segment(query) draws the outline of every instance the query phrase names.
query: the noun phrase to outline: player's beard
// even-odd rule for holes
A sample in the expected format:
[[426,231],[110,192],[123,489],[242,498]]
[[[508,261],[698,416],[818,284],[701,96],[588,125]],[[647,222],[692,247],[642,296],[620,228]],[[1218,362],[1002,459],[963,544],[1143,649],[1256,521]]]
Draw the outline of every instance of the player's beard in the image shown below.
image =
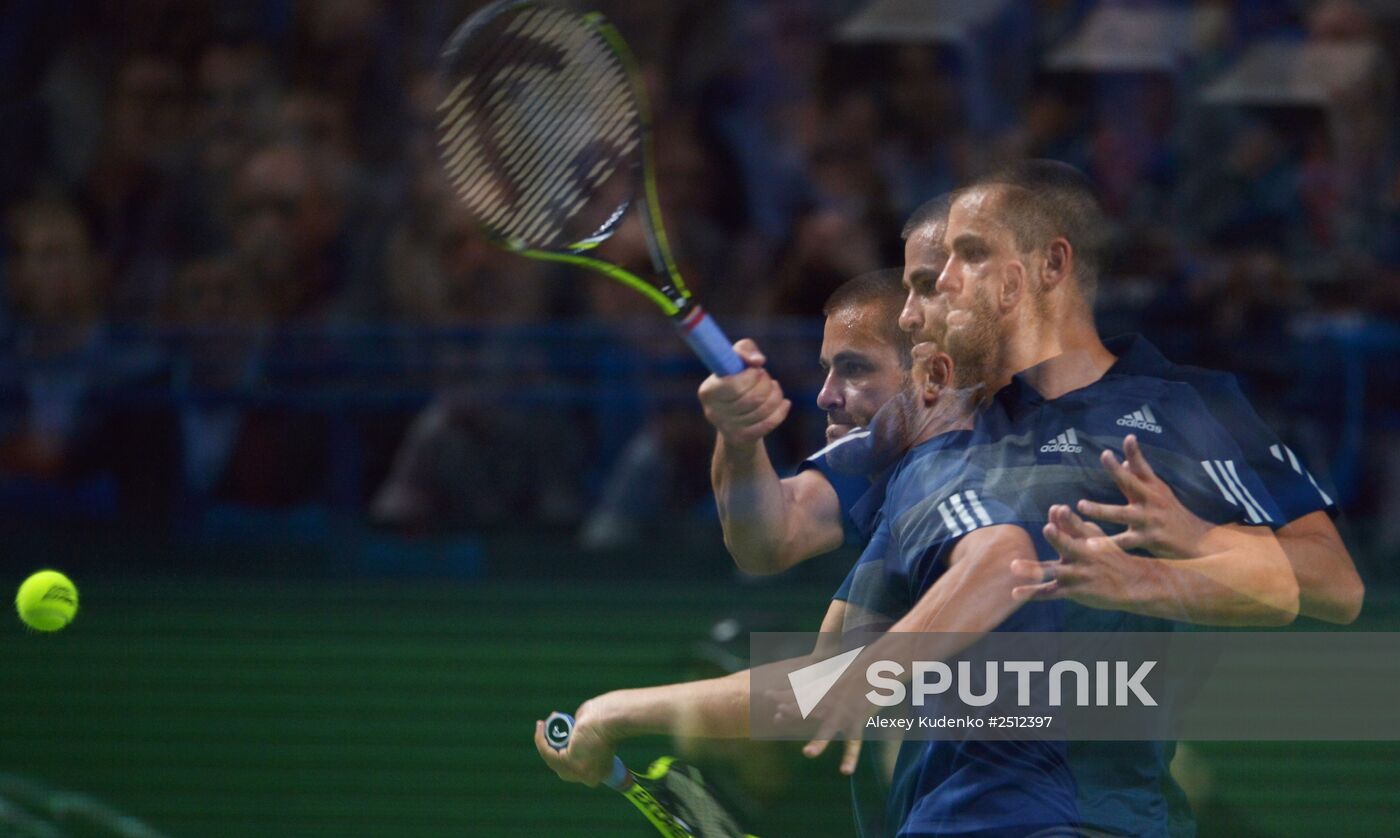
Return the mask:
[[948,330],[944,347],[954,362],[954,388],[961,390],[970,390],[989,383],[994,372],[999,369],[1003,350],[996,307],[988,287],[980,284],[973,293],[972,304],[968,310],[971,316],[969,322],[959,329]]

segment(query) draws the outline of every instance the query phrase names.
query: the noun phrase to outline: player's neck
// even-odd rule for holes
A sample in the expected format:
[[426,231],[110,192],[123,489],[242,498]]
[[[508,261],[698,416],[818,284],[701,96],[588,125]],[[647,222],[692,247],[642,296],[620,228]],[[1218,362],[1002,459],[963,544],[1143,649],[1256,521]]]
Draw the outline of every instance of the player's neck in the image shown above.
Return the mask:
[[1062,322],[1044,321],[1022,324],[1007,344],[1003,376],[998,386],[1009,384],[1012,376],[1018,374],[1044,398],[1053,399],[1096,382],[1105,374],[1115,361],[1115,356],[1104,346],[1090,317],[1071,317]]
[[909,447],[912,448],[922,444],[938,436],[955,431],[964,430],[972,430],[975,426],[973,416],[968,416],[963,418],[950,422],[927,427],[915,436]]

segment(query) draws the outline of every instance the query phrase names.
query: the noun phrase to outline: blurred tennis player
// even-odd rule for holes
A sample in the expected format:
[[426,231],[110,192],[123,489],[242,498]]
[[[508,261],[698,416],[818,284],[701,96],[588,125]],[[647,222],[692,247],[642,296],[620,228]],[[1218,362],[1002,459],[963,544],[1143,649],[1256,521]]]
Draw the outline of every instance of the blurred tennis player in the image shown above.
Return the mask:
[[[1258,475],[1282,514],[1268,523],[1291,566],[1300,590],[1299,613],[1334,623],[1351,623],[1360,614],[1365,588],[1333,521],[1339,508],[1290,447],[1284,444],[1256,414],[1232,374],[1173,364],[1140,335],[1120,336],[1100,343],[1086,316],[1063,335],[1063,356],[1048,367],[1082,363],[1107,375],[1138,375],[1189,384],[1204,401],[1212,416],[1233,435],[1251,471]],[[949,349],[960,358],[960,376],[980,375],[1010,406],[1037,392],[1027,376],[1012,375],[1025,368],[1009,332],[1015,325],[982,299],[976,280],[944,273],[950,243],[944,239],[951,198],[945,197],[922,206],[905,226],[907,300],[901,315],[901,325],[916,341],[944,335],[951,299],[961,300]],[[1114,420],[1114,426],[1137,433],[1125,442],[1122,462],[1106,450],[1101,457],[1127,502],[1106,504],[1083,499],[1074,507],[1086,517],[1125,528],[1096,549],[1111,552],[1142,550],[1166,559],[1200,555],[1212,546],[1200,544],[1210,527],[1187,509],[1148,463],[1138,439],[1160,437],[1164,427],[1136,410]],[[1076,221],[1076,238],[1086,237],[1090,225],[1097,224],[1092,194],[1082,180],[1078,187],[1049,191],[1048,212]],[[968,236],[959,270],[967,276],[983,271],[984,254],[966,251],[979,240]],[[1083,542],[1098,532],[1066,508],[1055,513]],[[1035,221],[1024,210],[1011,216],[1020,237],[1035,241]],[[1249,545],[1237,538],[1231,543],[1239,550]],[[1026,568],[1028,579],[1042,570]],[[1054,171],[1054,164],[1035,164]]]
[[[928,551],[926,555],[941,554],[947,561],[934,563],[943,568],[958,566],[958,572],[949,576],[925,576],[918,580],[927,600],[938,606],[934,611],[940,618],[930,622],[923,619],[929,613],[919,614],[918,603],[906,615],[905,626],[917,625],[924,629],[961,630],[986,630],[996,624],[996,619],[984,626],[980,624],[996,617],[1032,619],[1029,615],[1049,613],[1041,609],[1028,609],[1017,615],[1017,598],[1007,594],[1006,561],[1020,555],[1020,563],[1034,564],[1039,557],[1035,549],[1027,549],[1031,541],[1024,527],[1006,526],[984,514],[988,508],[1008,511],[996,513],[1011,518],[1029,516],[1011,510],[1008,505],[982,504],[974,521],[983,521],[987,526],[973,526],[960,534],[955,530],[945,534],[937,550]],[[674,730],[678,724],[693,728],[692,732],[702,735],[744,735],[747,729],[747,673],[740,673],[738,677],[707,682],[609,694],[586,704],[580,711],[581,720],[586,716],[593,719],[593,736],[585,740],[591,745],[579,746],[568,755],[542,754],[563,778],[589,780],[590,757],[611,752],[618,739],[646,731]],[[1124,805],[1120,802],[1115,812],[1113,796],[1125,791],[1090,776],[1088,785],[1091,795],[1082,800],[1067,802],[1064,791],[1068,786],[1063,782],[1063,770],[1040,773],[1040,780],[1050,779],[1038,798],[1039,807],[1022,807],[1015,822],[993,823],[988,818],[996,819],[997,806],[988,811],[959,814],[962,827],[998,829],[1029,829],[1048,824],[1051,829],[1076,824],[1079,817],[1069,803],[1085,808],[1084,823],[1104,824],[1104,828],[1131,833],[1154,832],[1164,825],[1158,822],[1169,807],[1159,804],[1165,794],[1157,789],[1133,788],[1126,790],[1130,798],[1134,792],[1141,792],[1144,799]],[[989,792],[999,789],[1004,793],[1014,793],[1015,787],[1035,788],[1034,777],[1018,777],[1015,773],[995,770],[1004,761],[993,755],[993,759],[983,759],[982,764],[989,769],[974,783],[966,785],[967,775],[962,776],[963,788],[953,788],[938,780],[938,771],[904,771],[904,777],[918,777],[918,784],[907,785],[893,807],[896,814],[893,823],[905,825],[907,834],[921,834],[920,829],[944,831],[959,824],[948,822],[947,804],[954,802],[980,799],[996,800],[996,794],[986,797]],[[926,323],[914,324],[910,307],[926,314],[938,306],[937,295],[925,292],[920,299],[920,288],[933,287],[926,279],[931,276],[936,282],[944,271],[930,268],[930,253],[936,252],[935,244],[942,238],[919,230],[919,225],[913,225],[915,235],[910,236],[907,248],[906,278],[911,288],[908,325],[918,325],[922,330],[935,329],[940,323],[937,317],[929,317]],[[959,351],[969,362],[972,370],[963,380],[976,379],[1006,368],[998,353],[1003,349],[996,344],[997,332],[989,317],[982,317],[980,321],[955,310],[946,322],[949,327],[974,325],[962,337],[981,340],[961,340],[949,335],[949,346],[958,345]],[[1230,583],[1240,582],[1232,577],[1218,587],[1237,596],[1243,590],[1247,598],[1264,604],[1264,616],[1234,614],[1230,619],[1248,621],[1252,619],[1277,620],[1279,612],[1288,617],[1290,592],[1286,584],[1272,592],[1248,579],[1232,588]],[[1072,595],[1105,610],[1128,605],[1129,592],[1106,585],[1105,574],[1088,574]],[[1101,358],[1071,355],[1068,368],[1063,362],[1044,366],[1038,371],[1064,387],[1078,378],[1090,385],[1103,374],[1095,365]],[[1134,599],[1131,604],[1141,614],[1160,614],[1154,608],[1166,609],[1165,613],[1176,616],[1181,606],[1181,592],[1186,586],[1178,584],[1164,586],[1169,595],[1154,604],[1147,600]],[[1161,753],[1137,753],[1129,756],[1127,761],[1137,763],[1129,767],[1160,780],[1163,776],[1170,782]],[[1045,346],[1031,348],[1058,350],[1078,342],[1078,346],[1092,348],[1097,344],[1097,335],[1088,341],[1082,328],[1067,330],[1069,341],[1056,347],[1052,341]],[[1056,548],[1072,554],[1071,547],[1087,538],[1076,526],[1065,524]],[[1164,575],[1189,577],[1193,573],[1212,578],[1195,570],[1201,563],[1179,562]],[[1062,261],[1051,267],[1040,266],[1042,276],[1058,271],[1061,275],[1055,281],[1063,292],[1063,281],[1073,270]],[[975,236],[962,242],[969,263],[987,258],[973,246],[978,244]],[[1025,307],[1038,314],[1054,313],[1055,306],[1041,300]],[[1180,481],[1209,491],[1200,475],[1182,475]],[[785,415],[786,409],[780,396],[772,401],[769,396],[755,403],[759,406],[772,405]],[[915,756],[905,764],[916,767],[927,762],[927,753],[920,755],[916,746],[909,751]],[[1011,290],[1011,304],[1006,310],[1014,311],[1025,289],[1023,285]],[[1058,303],[1062,320],[1066,311],[1073,315],[1080,314],[1075,305],[1064,306],[1064,294]],[[1264,573],[1263,583],[1274,581],[1289,582],[1282,577],[1290,574]],[[1099,763],[1111,767],[1123,767],[1123,754]],[[1246,480],[1262,496],[1268,496],[1253,478],[1233,476],[1233,480]],[[1038,327],[1042,338],[1055,320],[1045,317]],[[948,469],[938,467],[938,457],[924,457],[934,470],[947,474]],[[1032,592],[1032,597],[1061,595],[1059,591],[1039,590]],[[1236,494],[1224,494],[1224,501],[1230,505],[1239,506]],[[758,434],[759,438],[782,421],[779,416]],[[985,299],[977,301],[984,313],[1001,305],[1000,301],[991,307],[985,306]],[[1051,753],[1041,765],[1061,765]],[[1005,248],[1007,241],[1000,242],[1012,257],[1026,249]],[[984,184],[982,192],[993,192],[1001,184]],[[961,237],[949,234],[945,240],[957,246]],[[1145,821],[1140,814],[1149,810],[1159,813],[1156,821],[1150,814]],[[1227,518],[1232,512],[1220,506],[1220,498],[1215,498],[1217,506]],[[1004,223],[1000,233],[1003,240],[1011,233]],[[895,563],[907,573],[914,565]],[[1252,508],[1262,512],[1266,507],[1255,501]],[[763,376],[754,375],[756,387],[764,382]],[[1083,321],[1075,323],[1072,316],[1070,326],[1082,327]],[[1032,498],[1045,496],[1043,491],[1038,494],[1026,493]],[[820,743],[814,743],[813,753],[820,750]],[[1025,279],[1023,275],[1012,277],[1015,282]],[[986,298],[985,288],[975,293]],[[1051,536],[1055,528],[1047,528],[1046,535]],[[991,584],[972,584],[978,579]],[[1066,447],[1077,447],[1077,443],[1065,443]],[[990,501],[994,494],[987,492],[986,497]],[[1046,361],[1057,356],[1052,351]],[[911,497],[917,499],[917,486]],[[1290,595],[1296,597],[1296,586]],[[1081,779],[1076,769],[1075,780]],[[843,769],[850,770],[844,760]],[[1133,562],[1143,561],[1131,556]],[[955,294],[947,298],[956,301]],[[1165,415],[1176,415],[1163,410]],[[942,800],[943,809],[937,808]],[[1034,330],[1024,334],[1037,334]],[[957,449],[949,447],[949,453]]]
[[[1284,516],[1194,389],[1180,382],[1114,371],[1115,358],[1099,339],[1092,321],[1093,287],[1102,258],[1103,213],[1083,176],[1059,164],[1036,162],[1015,166],[958,194],[942,237],[951,255],[941,270],[920,270],[920,249],[931,242],[916,230],[906,247],[910,299],[901,322],[913,332],[945,326],[946,344],[963,373],[991,383],[995,398],[979,421],[969,469],[911,451],[887,497],[882,520],[860,564],[879,568],[852,598],[896,618],[892,630],[969,631],[1052,625],[1079,630],[1170,630],[1172,620],[1232,624],[1287,623],[1297,611],[1298,586],[1286,559],[1264,526]],[[1140,835],[1182,834],[1195,830],[1185,800],[1169,773],[1172,743],[1072,743],[1062,752],[1047,743],[1028,746],[911,742],[904,745],[888,822],[900,824],[900,834],[1030,834],[1042,829]],[[1168,484],[1180,491],[1192,515],[1158,520],[1190,559],[1159,563],[1130,555],[1060,504],[1070,497],[1092,498],[1083,510],[1122,515],[1115,488],[1139,506],[1165,506],[1161,496],[1143,491]],[[1168,479],[1159,486],[1135,438],[1124,443],[1130,465],[1119,464],[1111,449],[1125,419],[1153,438]],[[832,715],[818,736],[857,732],[864,720],[856,702],[827,701]],[[1035,790],[1031,805],[1012,810],[994,804],[1018,787]],[[986,602],[972,622],[950,616],[968,598]],[[1093,608],[1048,612],[1038,607],[1065,596]],[[1097,448],[1112,481],[1087,471]],[[937,295],[948,312],[942,323],[925,309]],[[967,546],[991,538],[1003,541],[992,551]],[[1143,540],[1131,546],[1164,549],[1164,542]],[[1015,584],[1007,569],[1038,583]],[[1065,789],[1078,791],[1066,806]],[[1190,520],[1210,522],[1187,530]]]
[[[750,715],[750,672],[745,670],[718,678],[645,688],[617,690],[586,701],[578,709],[571,743],[565,751],[556,751],[545,741],[543,729],[537,726],[535,740],[542,759],[563,779],[595,786],[607,776],[618,743],[634,736],[659,733],[693,737],[748,738]],[[922,410],[906,411],[905,427],[920,440],[940,436],[950,424],[971,425],[967,400],[956,399],[940,404],[953,362],[931,344],[923,344],[906,353],[903,349],[893,350],[896,356],[910,354],[921,359],[906,370],[898,361],[899,377],[910,383],[885,400],[887,405],[916,393]],[[827,631],[839,631],[844,621],[845,601],[835,598],[822,622]],[[852,773],[859,748],[856,740],[842,761],[842,773]],[[843,343],[839,332],[824,346],[833,350],[832,359],[840,356]],[[881,300],[888,302],[889,280],[882,280]],[[831,524],[840,511],[828,509],[832,517],[824,522]]]

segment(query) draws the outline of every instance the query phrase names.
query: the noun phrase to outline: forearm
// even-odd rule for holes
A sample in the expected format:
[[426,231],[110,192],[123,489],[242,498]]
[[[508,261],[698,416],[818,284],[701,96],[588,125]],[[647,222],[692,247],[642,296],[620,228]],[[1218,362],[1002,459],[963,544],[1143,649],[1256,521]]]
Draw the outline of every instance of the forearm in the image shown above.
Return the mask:
[[773,466],[761,441],[749,444],[731,444],[718,434],[712,464],[712,483],[726,546],[740,568],[750,573],[769,574],[786,569],[783,552],[787,529],[787,504],[780,478]]
[[1252,532],[1234,527],[1216,527],[1200,540],[1200,556],[1183,559],[1136,559],[1138,573],[1129,574],[1131,582],[1123,608],[1136,613],[1206,625],[1229,626],[1276,626],[1289,624],[1299,613],[1299,584],[1278,541],[1267,530]]
[[1359,616],[1364,598],[1365,588],[1346,547],[1325,512],[1314,512],[1290,523],[1278,531],[1277,537],[1298,582],[1300,590],[1300,611],[1303,615],[1339,624],[1349,624]]
[[712,464],[712,480],[726,545],[738,566],[749,573],[766,574],[778,573],[812,556],[821,554],[840,547],[844,537],[839,497],[825,476],[816,470],[808,470],[786,479],[779,478],[761,441],[751,444],[735,444],[719,435]]
[[1008,569],[1015,559],[1034,559],[1034,551],[1025,535],[1015,528],[1001,526],[975,532],[957,546],[950,560],[950,567],[907,613],[889,629],[890,643],[903,643],[898,634],[919,633],[920,654],[930,653],[935,659],[957,654],[1010,617],[1022,604],[1011,594],[1018,581]]
[[592,699],[580,708],[580,717],[587,715],[607,739],[615,743],[638,736],[653,734],[680,735],[709,738],[747,738],[749,730],[749,672],[746,670],[723,677],[699,681],[610,692]]

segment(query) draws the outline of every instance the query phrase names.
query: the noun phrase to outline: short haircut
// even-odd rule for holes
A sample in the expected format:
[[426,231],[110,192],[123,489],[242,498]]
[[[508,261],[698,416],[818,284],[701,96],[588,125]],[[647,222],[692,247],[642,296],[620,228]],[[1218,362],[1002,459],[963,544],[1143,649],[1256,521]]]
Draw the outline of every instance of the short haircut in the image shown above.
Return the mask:
[[1053,160],[1036,159],[1015,162],[976,180],[972,187],[1008,187],[1004,200],[1007,222],[1018,246],[1024,253],[1039,249],[1060,236],[1068,241],[1074,253],[1075,278],[1086,300],[1092,301],[1098,279],[1108,260],[1109,220],[1094,186],[1086,175],[1071,165]]
[[911,349],[912,343],[908,335],[901,330],[898,320],[907,294],[902,283],[902,272],[896,269],[888,269],[866,273],[848,280],[834,290],[825,303],[822,310],[823,315],[828,318],[840,311],[855,308],[871,308],[878,319],[879,331],[897,351],[901,365],[908,370],[912,365]]
[[929,224],[946,221],[950,211],[954,193],[945,193],[923,203],[910,215],[901,232],[901,239],[906,241],[919,229]]

